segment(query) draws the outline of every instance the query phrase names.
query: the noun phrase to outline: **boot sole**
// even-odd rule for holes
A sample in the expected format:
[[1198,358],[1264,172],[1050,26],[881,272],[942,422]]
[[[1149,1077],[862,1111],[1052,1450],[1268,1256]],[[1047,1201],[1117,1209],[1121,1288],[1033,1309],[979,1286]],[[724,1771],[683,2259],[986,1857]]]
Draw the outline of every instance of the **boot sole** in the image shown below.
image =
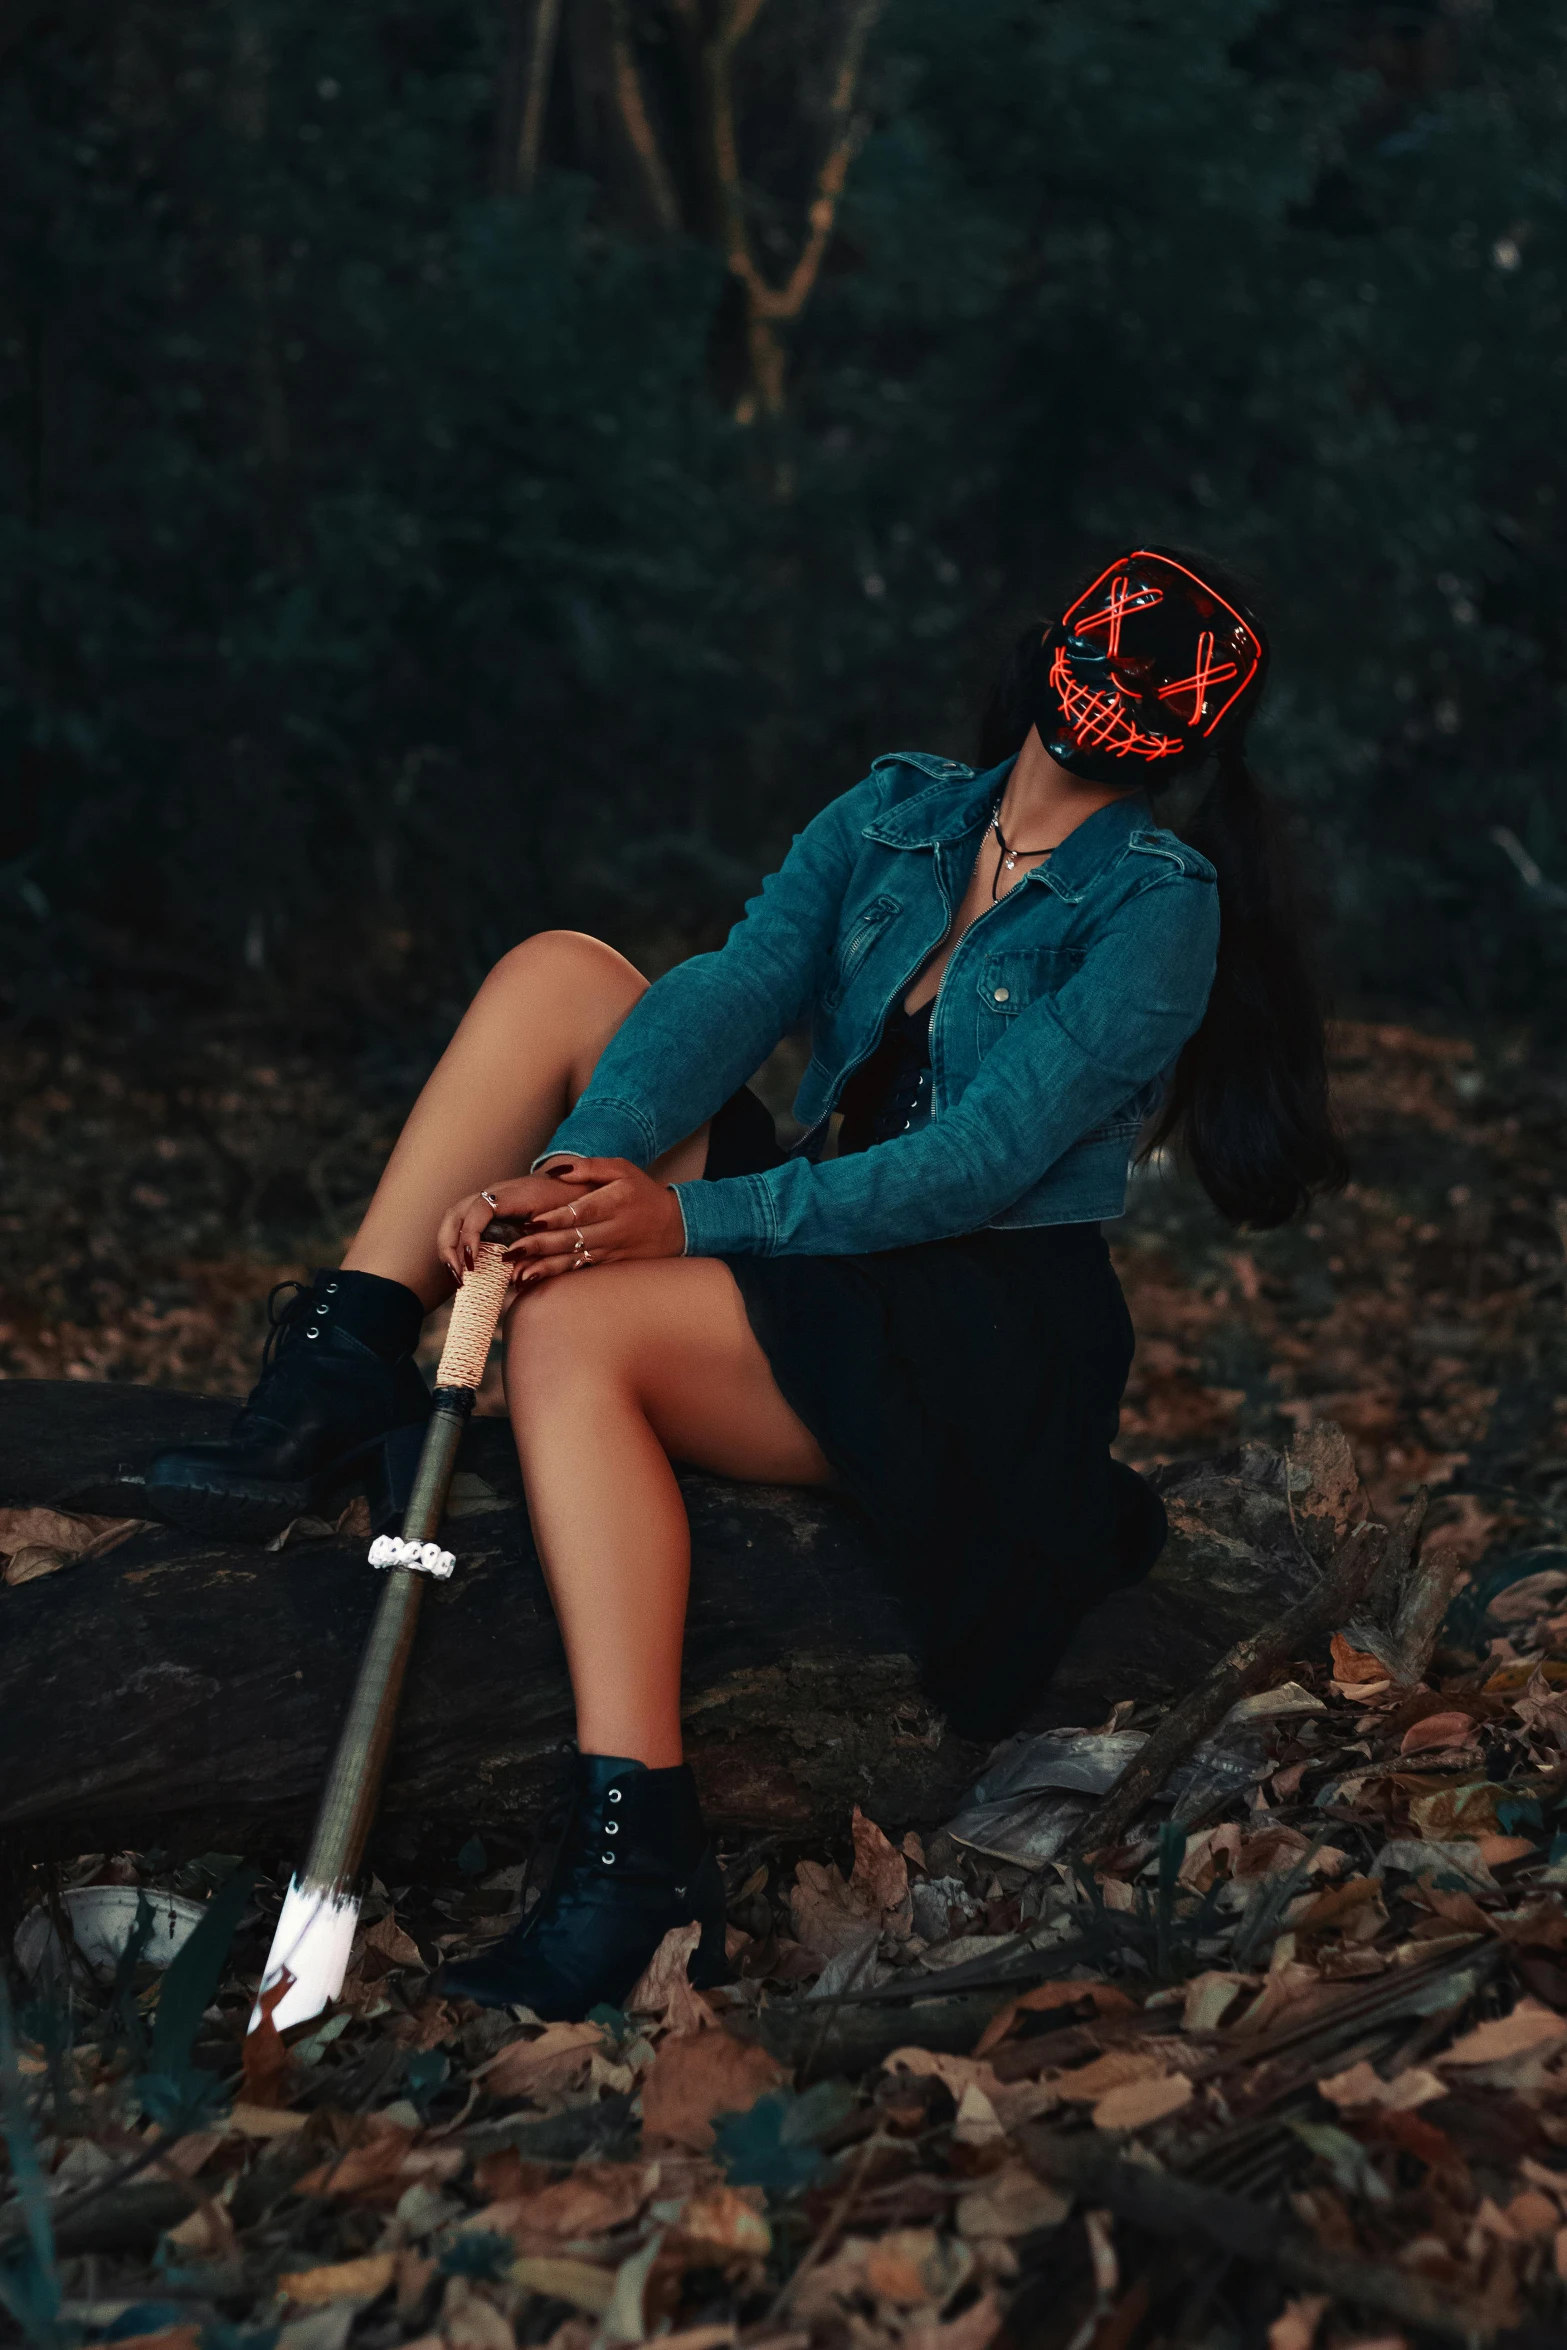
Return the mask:
[[397,1530],[408,1502],[425,1432],[425,1423],[413,1423],[380,1436],[337,1460],[312,1479],[288,1483],[241,1477],[214,1477],[204,1482],[148,1483],[145,1489],[148,1506],[165,1522],[200,1536],[266,1542],[300,1515],[335,1513],[358,1493],[368,1499],[373,1533]]

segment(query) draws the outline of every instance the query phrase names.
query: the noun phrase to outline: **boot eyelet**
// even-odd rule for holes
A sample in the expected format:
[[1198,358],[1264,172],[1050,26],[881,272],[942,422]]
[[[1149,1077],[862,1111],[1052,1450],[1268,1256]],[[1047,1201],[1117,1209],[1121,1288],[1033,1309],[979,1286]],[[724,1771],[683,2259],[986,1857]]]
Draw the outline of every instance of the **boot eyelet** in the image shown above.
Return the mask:
[[339,1285],[335,1281],[326,1285],[326,1291],[328,1295],[332,1295],[336,1293]]
[[609,1866],[614,1864],[616,1857],[613,1851],[607,1851],[601,1855],[602,1865]]
[[320,1336],[319,1330],[316,1326],[312,1326],[306,1330],[306,1338],[313,1341]]
[[611,1803],[619,1803],[622,1798],[622,1790],[614,1787],[608,1790],[607,1800]]
[[612,1836],[618,1833],[618,1822],[613,1820],[606,1822],[604,1831],[607,1836]]
[[330,1305],[323,1301],[319,1301],[315,1309],[319,1315],[327,1315],[331,1310]]

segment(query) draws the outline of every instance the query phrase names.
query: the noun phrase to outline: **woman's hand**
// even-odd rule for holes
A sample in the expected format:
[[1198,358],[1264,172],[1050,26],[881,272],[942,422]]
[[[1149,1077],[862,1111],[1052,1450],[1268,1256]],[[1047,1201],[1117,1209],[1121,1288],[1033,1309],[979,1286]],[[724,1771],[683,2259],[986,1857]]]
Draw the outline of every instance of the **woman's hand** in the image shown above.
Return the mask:
[[627,1259],[682,1255],[685,1247],[684,1220],[672,1189],[624,1159],[573,1158],[556,1161],[545,1180],[556,1192],[550,1206],[532,1211],[530,1232],[506,1252],[519,1264],[518,1286],[558,1274]]
[[590,1186],[580,1182],[565,1183],[553,1173],[514,1178],[496,1183],[488,1192],[475,1192],[457,1203],[442,1220],[437,1237],[437,1252],[457,1283],[473,1265],[486,1226],[498,1216],[526,1223],[567,1200],[579,1198]]

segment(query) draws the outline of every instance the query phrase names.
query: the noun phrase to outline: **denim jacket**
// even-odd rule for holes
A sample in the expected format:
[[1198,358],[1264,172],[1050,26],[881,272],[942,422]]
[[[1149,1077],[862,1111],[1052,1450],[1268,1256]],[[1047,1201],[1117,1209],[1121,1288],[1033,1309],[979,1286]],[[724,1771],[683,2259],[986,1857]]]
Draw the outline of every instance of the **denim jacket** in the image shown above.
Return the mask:
[[915,1131],[842,1158],[814,1158],[847,1079],[876,1046],[887,1014],[946,936],[1009,766],[981,772],[947,759],[909,752],[877,759],[869,778],[831,803],[807,826],[720,949],[680,963],[646,991],[602,1054],[591,1082],[544,1152],[623,1157],[644,1167],[696,1129],[752,1074],[793,1024],[809,1019],[813,1052],[794,1106],[808,1137],[786,1163],[761,1173],[677,1185],[689,1254],[842,1254],[882,1250],[980,1229],[1097,1221],[1123,1213],[1130,1150],[1168,1069],[1202,1017],[1214,973],[1219,921],[1214,868],[1154,821],[1141,794],[1101,808],[960,937],[943,974],[930,1025],[932,1115]]

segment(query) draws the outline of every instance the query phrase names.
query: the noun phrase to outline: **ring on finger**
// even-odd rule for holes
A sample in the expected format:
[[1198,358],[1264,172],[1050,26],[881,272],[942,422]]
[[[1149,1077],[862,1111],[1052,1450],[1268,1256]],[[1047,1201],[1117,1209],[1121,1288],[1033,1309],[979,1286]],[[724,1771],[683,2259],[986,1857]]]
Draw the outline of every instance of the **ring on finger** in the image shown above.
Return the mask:
[[579,1225],[578,1205],[575,1201],[569,1203],[569,1212],[574,1225]]
[[489,1190],[482,1190],[480,1196],[494,1211],[498,1212],[498,1202],[495,1194]]

